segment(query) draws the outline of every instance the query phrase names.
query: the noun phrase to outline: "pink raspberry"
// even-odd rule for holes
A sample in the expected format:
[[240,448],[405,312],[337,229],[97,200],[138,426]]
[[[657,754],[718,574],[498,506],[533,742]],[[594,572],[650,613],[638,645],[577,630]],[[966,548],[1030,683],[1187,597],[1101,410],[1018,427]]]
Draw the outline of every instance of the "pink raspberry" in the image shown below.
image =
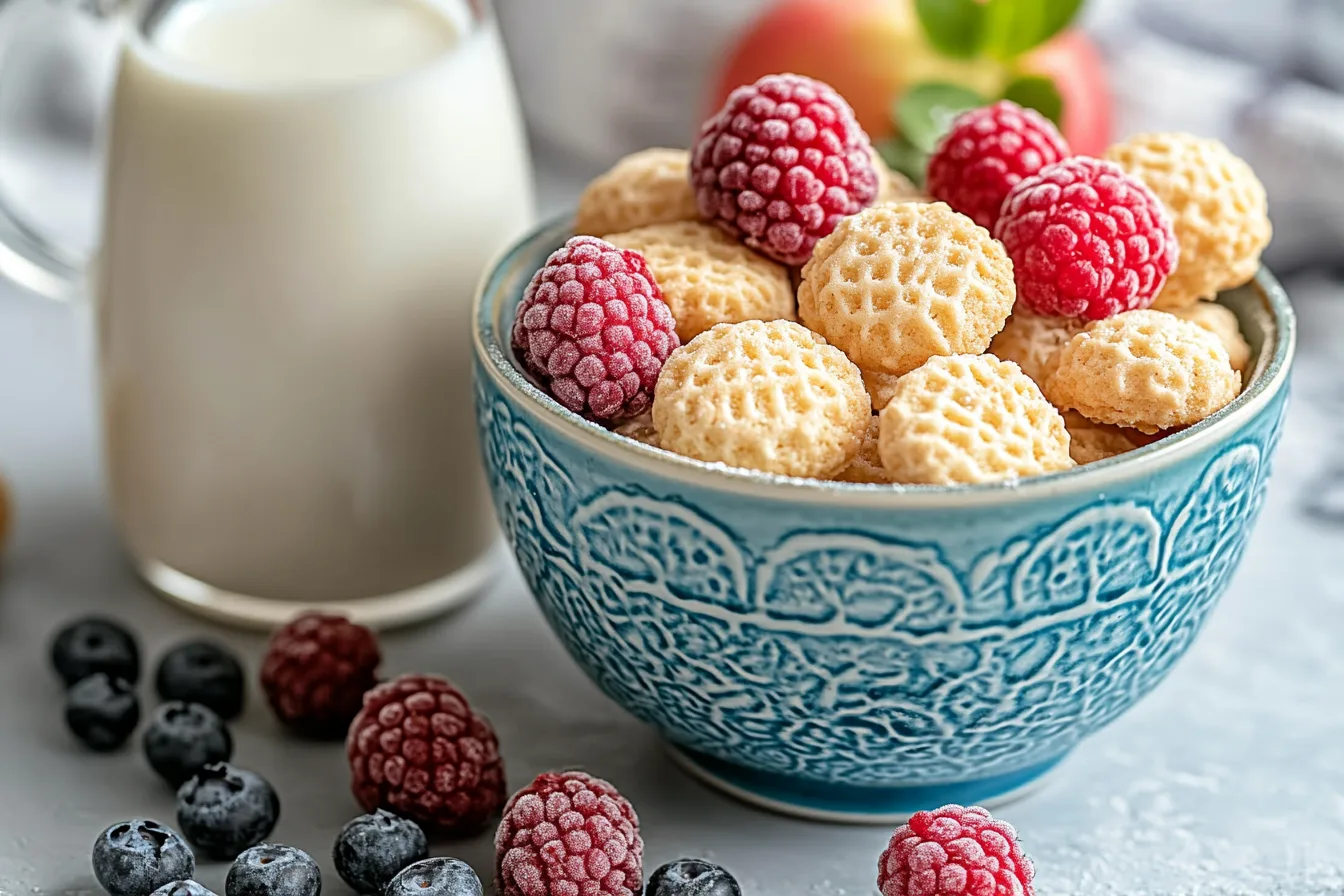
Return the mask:
[[971,110],[959,116],[930,158],[927,166],[926,189],[930,195],[971,218],[982,227],[993,230],[1005,197],[1019,181],[1072,154],[1056,127],[1040,113],[1004,99],[990,106]]
[[597,420],[611,421],[639,416],[648,409],[663,362],[679,344],[673,317],[641,253],[620,249],[597,238],[581,236],[569,239],[532,278],[518,307],[512,334],[513,345],[527,369],[545,385],[552,396],[569,410]]
[[1148,187],[1112,163],[1085,157],[1074,157],[1049,166],[1018,183],[1007,196],[994,235],[1003,242],[1013,264],[1019,305],[1037,314],[1095,320],[1150,306],[1177,262],[1179,249],[1168,212]]
[[631,805],[610,783],[578,771],[543,774],[509,800],[496,836],[496,889],[501,896],[634,896],[642,890],[642,842],[637,815]]
[[1033,866],[1021,852],[1013,826],[994,818],[983,808],[948,805],[936,810],[916,812],[906,824],[896,829],[878,864],[878,886],[882,896],[1032,896]]
[[878,195],[878,178],[869,138],[857,121],[851,108],[829,85],[797,74],[764,76],[754,84],[734,89],[722,110],[703,125],[693,150],[690,171],[700,215],[714,221],[752,248],[784,264],[798,266],[807,261],[817,240],[831,233],[839,220],[872,204]]

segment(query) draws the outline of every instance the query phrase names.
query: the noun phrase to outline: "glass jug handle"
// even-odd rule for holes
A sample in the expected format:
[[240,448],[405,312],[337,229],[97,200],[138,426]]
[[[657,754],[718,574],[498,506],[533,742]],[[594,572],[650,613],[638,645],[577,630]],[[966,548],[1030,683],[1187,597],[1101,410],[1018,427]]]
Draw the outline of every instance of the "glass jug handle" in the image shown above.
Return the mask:
[[[70,299],[82,292],[86,281],[89,260],[61,243],[32,222],[8,190],[0,189],[0,275],[42,296],[60,299]],[[110,21],[122,6],[120,0],[0,0],[0,66],[4,66],[15,53],[35,38],[38,7],[44,4],[98,20]],[[13,89],[16,78],[0,78],[0,95]]]

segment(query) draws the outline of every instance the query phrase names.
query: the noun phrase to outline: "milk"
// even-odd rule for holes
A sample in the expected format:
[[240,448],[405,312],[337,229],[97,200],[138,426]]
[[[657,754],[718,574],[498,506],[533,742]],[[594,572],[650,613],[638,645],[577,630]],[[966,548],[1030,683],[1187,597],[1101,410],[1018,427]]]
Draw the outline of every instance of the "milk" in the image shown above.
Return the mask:
[[495,537],[477,455],[470,390],[469,304],[484,264],[530,217],[529,165],[501,43],[493,24],[476,22],[465,5],[434,6],[426,0],[186,0],[127,40],[115,94],[109,143],[104,246],[96,269],[106,458],[115,517],[141,570],[165,570],[238,595],[302,602],[359,600],[417,588],[476,567]]

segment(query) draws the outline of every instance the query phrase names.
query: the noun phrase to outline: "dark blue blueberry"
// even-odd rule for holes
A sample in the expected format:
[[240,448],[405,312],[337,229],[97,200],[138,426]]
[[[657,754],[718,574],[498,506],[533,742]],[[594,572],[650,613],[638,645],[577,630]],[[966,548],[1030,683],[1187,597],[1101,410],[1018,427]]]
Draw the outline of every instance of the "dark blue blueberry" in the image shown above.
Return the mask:
[[74,735],[92,749],[102,752],[114,750],[124,744],[134,731],[140,719],[140,706],[134,690],[124,679],[112,679],[105,673],[95,673],[75,684],[66,694],[65,717],[67,725]]
[[430,858],[415,863],[402,870],[388,883],[383,896],[482,896],[482,884],[470,865],[453,858]]
[[229,761],[233,751],[232,737],[223,720],[213,711],[201,705],[175,701],[163,704],[156,709],[143,733],[143,747],[147,760],[156,773],[176,789],[207,764]]
[[112,896],[147,896],[167,883],[190,878],[195,873],[195,859],[187,844],[177,832],[152,820],[136,818],[113,825],[105,830],[95,842],[92,857],[93,871],[100,884]]
[[67,624],[56,635],[50,647],[51,662],[67,688],[92,675],[101,672],[134,684],[138,681],[140,672],[140,656],[136,640],[123,626],[109,619],[90,616]]
[[177,700],[207,706],[225,720],[235,718],[243,708],[245,692],[245,678],[242,665],[233,653],[220,645],[206,641],[196,641],[179,645],[171,650],[160,660],[155,677],[156,690],[162,700]]
[[426,835],[416,823],[380,809],[374,813],[357,817],[344,826],[333,847],[333,861],[338,874],[357,894],[381,894],[389,882],[406,867],[429,857]]
[[152,896],[217,896],[212,891],[197,882],[190,880],[181,880],[166,884],[153,892]]
[[239,855],[228,873],[225,890],[226,896],[318,896],[321,892],[321,874],[317,863],[304,851],[291,847],[275,844],[261,844],[248,849]]
[[682,859],[660,866],[649,879],[645,891],[645,896],[742,896],[738,882],[722,867],[700,859]]
[[279,817],[280,801],[273,787],[258,774],[224,763],[214,763],[204,767],[179,788],[177,799],[178,824],[186,838],[212,860],[231,861],[244,850],[261,842],[271,833]]

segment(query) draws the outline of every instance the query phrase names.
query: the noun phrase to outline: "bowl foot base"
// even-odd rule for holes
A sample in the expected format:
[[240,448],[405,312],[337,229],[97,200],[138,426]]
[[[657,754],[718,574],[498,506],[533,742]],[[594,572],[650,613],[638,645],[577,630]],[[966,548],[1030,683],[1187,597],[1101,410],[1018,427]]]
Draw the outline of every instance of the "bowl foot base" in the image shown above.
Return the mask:
[[1011,802],[1029,794],[1046,782],[1047,774],[1063,760],[1063,755],[1015,772],[966,782],[894,787],[855,787],[815,783],[746,768],[676,746],[668,746],[673,760],[695,778],[743,802],[777,813],[819,821],[855,824],[897,824],[905,821],[915,812],[953,803],[991,808]]

